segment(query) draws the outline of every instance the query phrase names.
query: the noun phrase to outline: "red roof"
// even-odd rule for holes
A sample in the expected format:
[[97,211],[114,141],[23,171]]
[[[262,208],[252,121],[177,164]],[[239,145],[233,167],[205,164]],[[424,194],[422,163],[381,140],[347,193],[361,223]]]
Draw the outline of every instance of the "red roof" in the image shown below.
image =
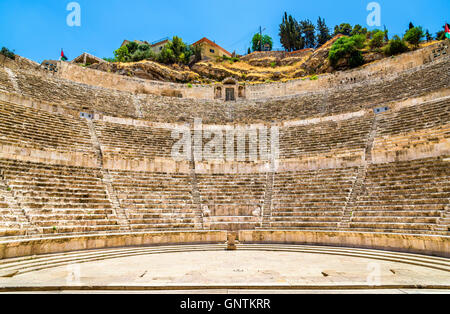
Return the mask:
[[194,46],[198,45],[202,43],[207,43],[220,49],[225,52],[230,56],[232,55],[232,54],[220,46],[210,40],[205,37],[192,44]]
[[165,40],[160,41],[152,44],[151,46],[153,47],[159,45],[163,43],[165,43],[169,42],[169,39],[165,39]]

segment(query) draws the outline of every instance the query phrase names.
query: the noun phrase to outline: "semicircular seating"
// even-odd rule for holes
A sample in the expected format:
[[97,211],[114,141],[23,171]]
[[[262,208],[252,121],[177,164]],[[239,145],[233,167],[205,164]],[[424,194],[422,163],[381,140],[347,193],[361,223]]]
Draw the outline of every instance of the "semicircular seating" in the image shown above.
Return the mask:
[[[363,84],[353,84],[286,97],[227,103],[211,100],[182,99],[149,95],[141,95],[73,82],[56,76],[18,68],[0,68],[0,235],[5,237],[29,235],[48,235],[129,232],[156,230],[291,230],[431,235],[447,238],[450,234],[450,115],[450,61],[447,57],[400,73],[394,79],[387,77]],[[195,134],[194,118],[201,118],[206,130],[214,129],[225,134],[230,127],[279,128],[279,159],[273,172],[274,160],[254,160],[229,161],[225,156],[211,160],[176,160],[171,153],[178,139],[173,132],[186,127]],[[242,148],[248,152],[253,144],[247,137]],[[93,119],[85,119],[79,115],[83,112],[94,114]],[[232,139],[232,152],[238,154],[237,140]],[[382,106],[388,111],[377,114],[374,109]],[[188,141],[195,148],[195,138]]]

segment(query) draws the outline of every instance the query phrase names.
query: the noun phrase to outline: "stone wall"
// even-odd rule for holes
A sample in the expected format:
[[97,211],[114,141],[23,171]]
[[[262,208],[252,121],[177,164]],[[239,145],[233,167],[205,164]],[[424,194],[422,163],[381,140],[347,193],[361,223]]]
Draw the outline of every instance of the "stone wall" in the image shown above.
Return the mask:
[[239,241],[243,243],[282,243],[347,247],[366,248],[413,253],[450,257],[450,237],[446,237],[419,235],[394,234],[376,233],[340,232],[312,231],[239,231]]
[[[331,115],[348,114],[362,110],[375,108],[390,102],[399,102],[436,92],[447,93],[450,85],[450,56],[441,54],[436,60],[408,70],[382,77],[374,76],[359,80],[352,75],[361,74],[363,70],[344,72],[337,76],[349,76],[331,84],[331,89],[324,80],[302,82],[306,89],[297,90],[296,95],[277,97],[288,93],[291,82],[284,84],[246,85],[245,98],[230,102],[212,99],[214,95],[214,86],[186,88],[188,92],[200,91],[203,87],[211,92],[211,99],[177,98],[146,94],[138,94],[112,89],[115,81],[126,88],[135,79],[88,69],[68,64],[66,66],[75,68],[80,78],[91,84],[101,80],[100,76],[105,76],[110,88],[88,85],[68,80],[52,74],[41,72],[29,72],[15,68],[5,68],[5,71],[0,70],[0,90],[9,93],[14,93],[30,97],[34,102],[49,103],[55,107],[60,107],[64,110],[125,118],[131,118],[164,123],[192,123],[195,118],[200,118],[204,124],[243,124],[280,122],[290,120],[304,120],[314,118],[323,118]],[[252,90],[261,90],[263,99],[251,100],[248,93]],[[319,82],[323,88],[310,92],[308,86],[312,87]],[[84,75],[83,71],[93,71],[96,75],[91,80],[89,75]],[[371,67],[380,67],[380,63],[374,63]],[[156,86],[167,84],[159,82]],[[420,50],[410,54],[419,54]],[[267,93],[271,97],[265,98]],[[150,84],[150,81],[142,81]]]
[[[198,244],[225,243],[227,239],[227,231],[192,231],[188,232],[149,232],[135,233],[74,236],[47,238],[41,238],[0,241],[0,259],[84,250],[139,246],[179,244]],[[348,232],[302,231],[261,231],[247,230],[239,232],[238,237],[240,242],[246,244],[256,243],[281,244],[295,244],[366,248],[423,254],[445,257],[450,257],[450,238],[441,236],[412,235],[396,234],[383,234]]]
[[[375,115],[371,109],[363,109],[358,111],[315,118],[285,121],[278,123],[250,124],[234,126],[250,129],[275,126],[280,127],[280,158],[278,166],[279,171],[285,171],[358,166],[365,160],[364,151],[369,131]],[[389,111],[380,115],[371,157],[373,162],[379,163],[433,157],[449,154],[450,149],[448,135],[449,119],[447,114],[450,88],[399,102],[388,103]],[[177,173],[186,173],[190,172],[189,161],[171,159],[171,151],[176,140],[170,137],[173,131],[185,128],[193,128],[191,124],[163,123],[95,114],[93,125],[102,149],[102,164],[105,169],[116,170],[132,170]],[[0,157],[55,164],[91,167],[98,167],[98,157],[91,137],[82,141],[74,132],[64,146],[51,143],[52,147],[25,137],[19,140],[21,144],[12,142],[24,135],[18,132],[12,134],[10,128],[2,132],[3,140]],[[46,136],[57,136],[61,125],[52,123],[58,119],[82,126],[80,130],[89,137],[86,120],[79,118],[79,112],[50,104],[38,102],[17,95],[0,93],[0,101],[21,108],[30,108],[24,111],[35,118],[49,116]],[[218,160],[197,161],[196,168],[198,173],[250,173],[267,172],[270,163],[262,160],[247,162],[227,161],[223,158]],[[203,124],[204,130],[228,130],[232,125]],[[17,122],[13,119],[7,123],[13,123],[12,128],[20,128],[24,121]],[[73,143],[70,150],[65,148],[69,143]]]
[[221,231],[190,231],[188,232],[154,232],[128,233],[117,233],[98,235],[87,235],[60,237],[36,238],[0,241],[0,259],[56,253],[68,252],[82,250],[87,250],[109,248],[115,248],[131,246],[139,246],[181,244],[207,244],[226,243],[227,232]]
[[179,95],[184,98],[203,99],[214,99],[214,93],[213,88],[209,86],[195,85],[190,87],[186,84],[171,83],[165,82],[153,81],[130,77],[86,68],[66,62],[59,62],[58,66],[59,70],[58,75],[62,78],[93,86],[97,86],[124,91],[136,94],[148,94],[164,96],[172,95],[175,96]]
[[[439,59],[449,57],[450,50],[448,42],[444,41],[427,47],[392,58],[387,58],[351,71],[339,72],[332,74],[322,75],[316,80],[295,80],[284,83],[277,83],[250,85],[246,86],[246,99],[255,100],[276,97],[292,96],[307,92],[313,92],[329,88],[338,88],[341,84],[351,85],[370,81],[388,79],[396,76],[401,72],[410,70]],[[58,75],[63,78],[81,83],[135,93],[141,93],[159,95],[164,95],[169,92],[180,94],[183,98],[202,99],[214,100],[214,86],[193,85],[189,87],[185,84],[181,84],[142,80],[85,68],[68,63],[60,62]]]

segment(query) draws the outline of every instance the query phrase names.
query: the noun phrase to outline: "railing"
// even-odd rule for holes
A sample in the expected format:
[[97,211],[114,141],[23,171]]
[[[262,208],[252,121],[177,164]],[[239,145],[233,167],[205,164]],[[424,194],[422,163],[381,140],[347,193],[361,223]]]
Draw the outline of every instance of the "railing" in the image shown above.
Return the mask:
[[169,37],[165,37],[160,39],[150,43],[150,45],[153,45],[161,42],[167,40],[169,40]]

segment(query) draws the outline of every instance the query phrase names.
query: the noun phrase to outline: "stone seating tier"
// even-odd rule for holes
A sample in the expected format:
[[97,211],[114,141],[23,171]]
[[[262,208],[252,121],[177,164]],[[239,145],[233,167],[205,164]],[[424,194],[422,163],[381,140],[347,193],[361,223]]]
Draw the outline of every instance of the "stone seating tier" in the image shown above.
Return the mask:
[[25,148],[33,148],[47,150],[54,150],[74,152],[76,151],[89,154],[94,154],[94,150],[89,133],[89,129],[85,120],[75,118],[65,115],[54,113],[49,113],[45,111],[12,104],[0,103],[0,144],[20,147]]
[[301,126],[282,128],[280,134],[280,148],[281,158],[295,158],[302,154],[323,153],[333,150],[344,150],[348,151],[365,149],[368,135],[371,129],[373,119],[373,115],[366,115],[361,117],[339,121],[332,121]]
[[13,90],[13,86],[11,82],[7,72],[2,68],[0,66],[0,90],[7,92],[9,92]]
[[102,145],[102,150],[104,155],[115,156],[125,158],[148,158],[152,159],[156,157],[160,157],[171,158],[171,150],[175,142],[171,137],[171,130],[165,129],[146,127],[131,126],[113,123],[108,123],[100,121],[95,121],[95,126],[99,141]]
[[0,166],[4,180],[12,191],[20,207],[24,209],[30,223],[35,226],[43,233],[68,233],[93,232],[111,230],[118,230],[117,218],[113,210],[102,181],[102,176],[100,170],[75,167],[50,165],[1,159]]
[[350,226],[352,230],[359,231],[394,232],[431,233],[450,205],[450,170],[449,163],[441,158],[419,160],[373,165],[369,167],[363,189],[353,203],[348,206],[353,211]]
[[[40,75],[17,70],[12,70],[17,78],[19,88],[21,93],[38,101],[43,101],[65,106],[76,111],[89,111],[112,116],[135,118],[140,118],[155,122],[192,122],[194,118],[201,118],[204,123],[214,124],[233,123],[249,123],[303,119],[353,112],[363,109],[374,108],[387,102],[406,99],[450,87],[450,58],[444,58],[424,66],[400,73],[395,77],[387,77],[382,80],[376,80],[362,84],[355,84],[284,98],[250,101],[246,100],[226,103],[218,101],[183,99],[150,95],[139,95],[76,83],[50,75]],[[6,84],[10,86],[12,82],[0,80],[0,84]],[[2,85],[3,90],[7,85]]]
[[270,220],[270,227],[277,229],[291,229],[336,230],[341,219],[343,211],[349,198],[353,183],[356,178],[358,168],[346,168],[342,169],[335,169],[312,171],[306,171],[282,173],[275,174],[273,190],[272,211],[272,216]]
[[246,175],[242,174],[238,175],[206,175],[202,174],[197,176],[197,184],[201,199],[202,209],[209,211],[209,217],[210,228],[214,230],[219,230],[228,229],[231,224],[233,229],[253,229],[259,226],[263,208],[267,179],[266,174],[250,174]]
[[149,230],[156,229],[198,229],[198,225],[196,209],[192,196],[192,188],[189,176],[180,174],[148,173],[142,172],[111,171],[112,183],[121,207],[126,210],[130,226],[132,230],[136,230],[145,229]]
[[[118,231],[125,227],[129,230],[184,230],[211,229],[240,230],[266,228],[282,230],[322,230],[430,234],[448,234],[450,226],[445,218],[448,212],[450,195],[450,175],[448,163],[443,157],[411,161],[369,165],[360,190],[355,187],[360,167],[342,168],[276,173],[271,189],[268,174],[217,174],[213,175],[197,174],[195,180],[191,175],[126,171],[108,171],[113,188],[107,189],[103,170],[95,168],[69,167],[0,159],[2,189],[0,189],[0,235],[22,235],[30,228],[44,234]],[[119,221],[117,210],[125,211],[126,221]],[[349,222],[344,224],[345,212],[351,212]],[[118,208],[112,200],[113,195],[119,202]],[[266,194],[272,189],[271,198]],[[7,200],[9,192],[13,197]],[[15,208],[10,202],[17,202]]]
[[444,99],[446,100],[431,102],[424,105],[421,104],[404,108],[400,110],[392,112],[387,112],[380,116],[377,132],[379,136],[394,135],[403,133],[412,132],[419,130],[445,126],[450,123],[450,99]]

